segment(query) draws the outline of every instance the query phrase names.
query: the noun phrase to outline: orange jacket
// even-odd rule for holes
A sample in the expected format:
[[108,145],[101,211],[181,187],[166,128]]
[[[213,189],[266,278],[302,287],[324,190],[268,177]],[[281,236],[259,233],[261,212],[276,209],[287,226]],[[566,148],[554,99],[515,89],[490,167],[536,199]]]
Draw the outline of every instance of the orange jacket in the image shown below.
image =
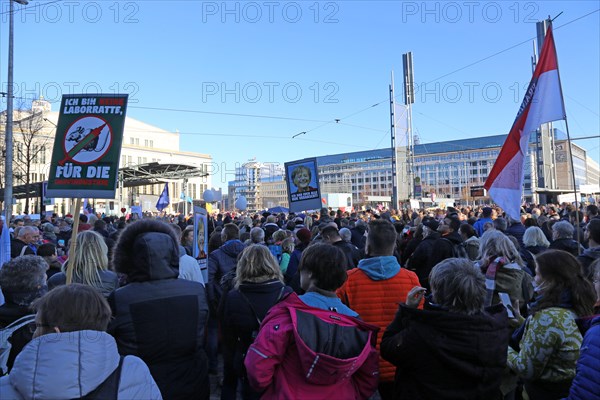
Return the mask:
[[[392,321],[398,308],[398,304],[405,302],[408,292],[415,286],[420,286],[417,275],[413,272],[400,267],[394,257],[377,257],[361,260],[359,267],[348,271],[348,278],[344,285],[337,291],[338,297],[349,307],[358,313],[361,319],[368,323],[379,327],[380,331],[377,338],[377,351],[379,352],[383,332]],[[380,381],[385,382],[394,381],[395,366],[379,357]],[[389,266],[395,262],[396,268],[389,271]],[[385,259],[383,264],[379,266],[378,259]],[[377,272],[373,273],[372,268],[375,264]],[[382,273],[386,268],[386,261],[388,269]]]

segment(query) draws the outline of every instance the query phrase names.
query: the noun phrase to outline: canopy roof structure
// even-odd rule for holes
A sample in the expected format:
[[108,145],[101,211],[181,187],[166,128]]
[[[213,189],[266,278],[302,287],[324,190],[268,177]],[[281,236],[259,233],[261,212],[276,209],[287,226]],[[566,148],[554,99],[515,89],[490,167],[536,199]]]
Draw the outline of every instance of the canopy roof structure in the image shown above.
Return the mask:
[[181,164],[161,164],[154,162],[155,163],[143,164],[119,169],[119,173],[122,174],[123,184],[124,187],[133,187],[149,185],[167,182],[165,181],[208,176],[207,172],[203,171],[200,167]]
[[[143,186],[166,182],[166,181],[208,176],[208,173],[204,171],[200,167],[181,164],[161,164],[154,162],[155,163],[142,164],[129,167],[119,168],[119,176],[123,183],[123,187],[132,187]],[[42,192],[42,182],[35,182],[28,185],[18,185],[13,187],[13,196],[17,199],[40,197]],[[0,188],[0,198],[3,198],[4,188]]]

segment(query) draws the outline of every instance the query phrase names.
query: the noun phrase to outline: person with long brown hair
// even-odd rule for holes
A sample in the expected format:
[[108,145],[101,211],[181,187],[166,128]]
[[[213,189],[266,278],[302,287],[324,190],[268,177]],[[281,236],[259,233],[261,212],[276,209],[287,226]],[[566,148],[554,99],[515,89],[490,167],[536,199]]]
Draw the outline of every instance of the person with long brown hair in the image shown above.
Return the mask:
[[542,399],[547,400],[565,398],[569,393],[569,389],[576,372],[576,364],[582,342],[582,336],[576,324],[576,318],[592,314],[596,297],[593,286],[583,275],[581,266],[573,255],[561,250],[547,250],[536,257],[536,271],[537,297],[531,305],[531,314],[525,322],[525,333],[519,345],[520,351],[509,348],[507,365],[525,381],[525,389],[531,400]]

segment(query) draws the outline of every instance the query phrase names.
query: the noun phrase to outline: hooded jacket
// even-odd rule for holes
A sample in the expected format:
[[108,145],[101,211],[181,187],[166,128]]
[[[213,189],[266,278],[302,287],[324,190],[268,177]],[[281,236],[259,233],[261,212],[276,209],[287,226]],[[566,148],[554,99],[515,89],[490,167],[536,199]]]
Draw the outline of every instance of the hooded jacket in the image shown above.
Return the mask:
[[245,361],[249,382],[253,389],[263,393],[261,399],[367,399],[377,390],[378,377],[377,368],[377,354],[374,347],[377,328],[352,317],[307,306],[293,292],[281,302],[272,307],[262,324],[261,329],[256,339],[249,349]]
[[113,261],[118,272],[127,273],[130,284],[115,290],[109,298],[114,317],[109,326],[108,332],[114,336],[121,354],[138,356],[146,362],[164,397],[170,399],[208,398],[208,371],[207,358],[204,350],[205,328],[208,316],[208,309],[204,287],[201,283],[178,279],[179,251],[177,239],[169,225],[153,220],[142,220],[131,225],[123,231],[116,246]]
[[[87,330],[43,335],[32,340],[19,355],[10,374],[0,379],[0,396],[3,400],[32,399],[62,399],[79,398],[86,395],[98,387],[118,366],[120,358],[114,338],[104,332]],[[127,356],[123,361],[117,399],[130,400],[162,399],[161,394],[145,363],[137,357]]]
[[460,314],[432,308],[420,310],[400,305],[397,315],[383,335],[381,350],[381,356],[397,366],[395,381],[395,399],[490,399],[497,398],[504,368],[506,364],[509,334],[507,314],[503,306],[499,305],[489,308],[488,312],[475,315]]
[[[394,256],[381,256],[360,260],[358,268],[348,271],[348,278],[345,284],[336,292],[343,303],[358,313],[361,319],[368,323],[376,326],[383,331],[392,321],[399,303],[404,302],[409,291],[415,286],[420,286],[419,280],[414,272],[401,268]],[[387,382],[394,380],[395,366],[380,358],[380,381]],[[378,335],[377,346],[378,352],[382,335]]]

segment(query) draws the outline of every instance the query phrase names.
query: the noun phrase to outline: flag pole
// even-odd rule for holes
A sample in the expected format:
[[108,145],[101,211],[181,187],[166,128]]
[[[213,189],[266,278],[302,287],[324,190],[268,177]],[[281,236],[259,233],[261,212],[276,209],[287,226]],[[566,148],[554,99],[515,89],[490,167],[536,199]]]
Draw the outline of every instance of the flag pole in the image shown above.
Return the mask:
[[392,166],[392,181],[393,179],[392,188],[392,208],[398,210],[399,208],[399,194],[398,175],[396,153],[396,138],[395,121],[394,98],[394,74],[392,70],[391,75],[391,84],[389,85],[390,107],[390,123],[391,125],[390,130],[391,134]]
[[[560,75],[560,69],[556,50],[556,46],[554,46],[554,50],[557,64],[557,73],[561,98],[565,113],[564,117],[567,139],[569,153],[569,157],[573,187],[573,191],[575,199],[575,206],[576,224],[575,229],[577,233],[578,253],[581,254],[581,244],[580,221],[579,206],[580,202],[578,198],[578,192],[577,190],[573,156],[571,135],[570,134],[565,104]],[[560,14],[553,19],[549,19],[549,27],[552,27],[552,23]]]

